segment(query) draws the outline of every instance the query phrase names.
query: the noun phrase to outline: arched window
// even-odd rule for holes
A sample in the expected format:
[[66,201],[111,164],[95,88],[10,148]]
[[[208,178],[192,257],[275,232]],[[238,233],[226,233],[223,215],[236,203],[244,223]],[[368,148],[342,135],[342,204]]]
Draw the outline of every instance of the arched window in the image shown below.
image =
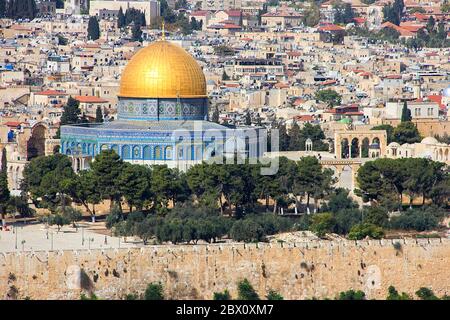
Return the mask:
[[140,152],[140,147],[138,146],[134,146],[133,149],[133,159],[139,159],[141,157]]
[[181,147],[179,147],[178,150],[178,159],[183,159],[184,154],[183,152],[183,148]]
[[144,160],[150,160],[152,158],[151,155],[151,147],[149,146],[145,146],[143,149],[143,156]]
[[114,145],[110,148],[118,154],[116,155],[120,155],[119,151],[119,147],[116,145]]
[[169,146],[167,148],[166,146],[165,153],[165,159],[172,159],[172,148],[173,147]]
[[130,159],[131,157],[131,150],[130,146],[126,145],[122,147],[122,159]]
[[109,150],[108,145],[104,144],[102,145],[101,146],[101,151],[108,150],[108,148]]
[[156,146],[154,150],[154,157],[156,160],[160,160],[162,156],[161,147],[157,146]]

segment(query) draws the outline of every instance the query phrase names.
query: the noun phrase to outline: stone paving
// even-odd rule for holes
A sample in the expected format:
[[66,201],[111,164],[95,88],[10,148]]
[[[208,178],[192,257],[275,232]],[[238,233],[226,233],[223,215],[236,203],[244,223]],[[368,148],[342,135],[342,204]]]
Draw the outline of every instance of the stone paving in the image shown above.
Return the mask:
[[8,225],[9,231],[0,231],[0,252],[37,251],[62,250],[97,249],[110,248],[130,248],[142,246],[142,242],[138,241],[134,242],[132,237],[128,237],[127,242],[124,242],[124,238],[112,237],[109,235],[105,235],[106,231],[103,223],[78,223],[78,230],[69,226],[65,226],[61,228],[59,232],[55,226],[48,227],[44,224],[38,223],[16,223],[14,228],[12,224]]

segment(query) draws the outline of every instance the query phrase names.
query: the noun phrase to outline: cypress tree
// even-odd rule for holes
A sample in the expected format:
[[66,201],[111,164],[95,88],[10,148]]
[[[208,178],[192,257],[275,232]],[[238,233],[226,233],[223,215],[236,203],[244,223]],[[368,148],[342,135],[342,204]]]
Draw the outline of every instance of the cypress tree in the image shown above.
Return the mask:
[[407,103],[405,100],[404,102],[401,115],[401,122],[407,122],[412,120],[411,113],[410,111],[407,107]]
[[145,26],[147,25],[146,21],[145,14],[143,11],[140,15],[140,24],[141,26]]
[[61,125],[78,123],[79,122],[79,118],[78,118],[81,112],[79,108],[79,102],[70,96],[67,103],[64,107],[64,111],[61,117]]
[[222,76],[222,80],[225,81],[230,80],[230,78],[225,71],[224,69]]
[[100,38],[100,30],[98,21],[96,17],[93,16],[89,18],[88,27],[88,39],[91,40],[96,40]]
[[102,111],[99,105],[96,110],[96,118],[95,122],[100,123],[104,122],[103,121],[103,116]]
[[123,12],[122,7],[120,7],[118,15],[118,28],[122,28],[126,26],[126,22],[124,13]]
[[132,35],[133,41],[137,41],[141,42],[142,40],[142,35],[141,26],[138,24],[134,23],[132,30]]
[[219,116],[220,114],[217,106],[216,106],[212,115],[211,121],[217,123],[219,123]]
[[14,18],[15,0],[9,0],[6,7],[6,17],[9,18],[13,19]]
[[56,0],[56,8],[59,9],[63,9],[64,7],[64,0]]
[[5,219],[6,215],[7,205],[10,199],[10,192],[8,186],[7,173],[3,171],[1,172],[0,173],[0,210],[2,221],[2,226],[5,227],[6,223]]
[[288,134],[287,135],[287,130],[285,124],[280,124],[277,128],[279,131],[279,151],[287,151],[289,150],[290,138]]
[[37,6],[35,0],[28,0],[27,3],[27,13],[26,17],[32,20],[35,18],[37,10]]
[[4,147],[2,151],[1,166],[1,172],[7,172],[7,157],[6,148]]
[[252,122],[251,119],[250,112],[247,110],[245,117],[245,125],[250,126]]
[[0,18],[2,18],[6,16],[6,10],[7,12],[6,4],[6,0],[0,0]]
[[295,151],[304,150],[304,146],[302,146],[302,142],[300,128],[299,126],[295,121],[289,131],[289,151]]

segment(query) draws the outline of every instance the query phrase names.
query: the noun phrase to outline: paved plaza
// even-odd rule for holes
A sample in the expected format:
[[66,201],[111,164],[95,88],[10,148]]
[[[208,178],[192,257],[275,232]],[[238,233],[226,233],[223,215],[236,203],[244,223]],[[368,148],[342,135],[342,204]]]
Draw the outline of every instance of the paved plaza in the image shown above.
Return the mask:
[[143,245],[140,241],[134,242],[132,237],[128,237],[127,242],[124,242],[124,238],[112,237],[109,235],[104,235],[110,233],[104,227],[103,223],[79,223],[78,231],[70,226],[65,226],[58,232],[57,227],[46,227],[46,225],[41,223],[18,223],[14,226],[8,225],[9,231],[0,231],[0,252],[37,251],[62,250],[97,249],[116,248],[126,248],[139,247]]

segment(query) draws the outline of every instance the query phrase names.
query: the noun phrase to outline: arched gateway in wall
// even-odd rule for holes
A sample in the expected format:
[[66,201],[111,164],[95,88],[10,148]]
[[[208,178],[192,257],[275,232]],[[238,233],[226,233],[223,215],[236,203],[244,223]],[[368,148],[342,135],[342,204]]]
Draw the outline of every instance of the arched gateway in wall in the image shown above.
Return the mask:
[[377,158],[385,155],[387,143],[387,136],[385,130],[339,130],[335,132],[334,140],[335,146],[335,155],[337,159],[367,158]]
[[48,128],[43,123],[38,123],[32,128],[31,135],[27,143],[27,160],[29,161],[36,157],[45,155],[45,143],[48,133]]

